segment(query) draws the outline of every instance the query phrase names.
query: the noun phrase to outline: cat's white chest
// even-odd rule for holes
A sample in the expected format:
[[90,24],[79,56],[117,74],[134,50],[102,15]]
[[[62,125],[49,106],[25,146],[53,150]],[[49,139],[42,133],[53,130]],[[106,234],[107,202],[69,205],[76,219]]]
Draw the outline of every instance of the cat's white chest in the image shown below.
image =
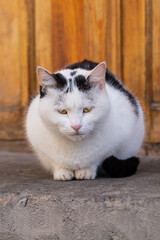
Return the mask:
[[50,160],[54,163],[69,169],[71,169],[75,170],[81,168],[85,168],[93,164],[101,162],[107,157],[111,155],[115,146],[113,144],[111,145],[109,140],[103,138],[105,137],[100,135],[102,134],[95,135],[87,139],[83,139],[80,141],[76,142],[72,142],[71,140],[64,138],[57,137],[56,135],[52,134],[46,134],[46,131],[44,139],[43,137],[40,144],[38,144],[42,147],[38,150],[46,154]]

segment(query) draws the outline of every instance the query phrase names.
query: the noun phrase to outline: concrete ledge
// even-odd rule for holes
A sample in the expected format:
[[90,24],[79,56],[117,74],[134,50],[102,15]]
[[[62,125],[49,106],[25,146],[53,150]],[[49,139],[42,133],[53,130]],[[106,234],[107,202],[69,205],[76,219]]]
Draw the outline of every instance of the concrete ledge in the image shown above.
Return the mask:
[[133,176],[120,179],[109,179],[109,178],[84,181],[57,182],[52,180],[52,176],[44,172],[32,154],[0,153],[0,239],[5,240],[96,240],[144,240],[160,240],[160,234],[160,160],[158,157],[142,158],[138,172]]

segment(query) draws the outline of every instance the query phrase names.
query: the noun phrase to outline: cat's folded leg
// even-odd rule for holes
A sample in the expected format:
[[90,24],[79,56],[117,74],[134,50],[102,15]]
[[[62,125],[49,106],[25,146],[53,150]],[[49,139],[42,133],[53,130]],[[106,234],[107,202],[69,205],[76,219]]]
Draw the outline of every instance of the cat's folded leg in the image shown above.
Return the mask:
[[63,181],[68,180],[72,180],[74,177],[74,172],[71,170],[63,168],[57,167],[55,169],[54,167],[54,172],[53,174],[54,180],[65,180]]
[[87,168],[79,169],[75,171],[75,178],[80,180],[87,179],[95,179],[96,175],[97,165],[92,165],[92,166]]

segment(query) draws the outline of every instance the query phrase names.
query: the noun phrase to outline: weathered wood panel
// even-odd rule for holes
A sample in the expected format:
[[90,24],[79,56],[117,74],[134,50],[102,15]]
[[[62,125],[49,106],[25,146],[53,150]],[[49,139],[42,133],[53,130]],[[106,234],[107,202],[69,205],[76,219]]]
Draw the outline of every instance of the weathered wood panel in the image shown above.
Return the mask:
[[[123,54],[122,52],[123,59],[122,68],[122,72],[123,80],[126,86],[137,96],[141,103],[145,112],[145,116],[146,128],[149,129],[150,127],[150,123],[149,112],[145,94],[146,94],[146,48],[145,41],[146,43],[145,28],[145,0],[135,0],[125,1],[123,0],[122,3],[122,48]],[[146,140],[149,141],[149,131],[146,131]]]
[[109,68],[116,74],[121,78],[121,27],[120,22],[121,24],[120,0],[112,0],[114,1],[106,0],[88,0],[84,2],[84,40],[85,38],[84,44],[85,58],[90,59],[97,62],[106,61]]
[[105,49],[106,29],[106,1],[104,0],[99,1],[95,0],[86,0],[88,1],[84,1],[84,25],[85,39],[84,43],[85,57],[94,61],[99,62],[104,60],[105,58]]
[[60,1],[52,0],[45,0],[47,1],[39,0],[35,0],[36,18],[36,63],[47,68],[51,71],[54,71],[72,62],[84,59],[83,51],[84,47],[83,34],[83,9],[82,0],[78,1],[70,0],[65,1],[61,0]]
[[36,65],[40,65],[51,70],[53,65],[52,62],[52,46],[54,42],[54,40],[52,38],[52,0],[35,0],[35,59]]
[[153,92],[153,102],[158,102],[160,107],[160,2],[159,0],[155,0],[151,2],[152,4],[151,12],[152,16],[152,36],[152,60],[153,62],[152,67],[153,65],[152,72]]
[[160,66],[159,62],[160,56],[160,8],[160,2],[156,0],[155,1],[149,0],[147,0],[146,3],[146,96],[145,100],[148,105],[150,115],[146,117],[149,121],[150,119],[150,125],[147,130],[148,130],[149,136],[150,136],[148,140],[150,142],[159,142],[160,140]]
[[20,139],[24,137],[22,123],[24,108],[27,104],[28,98],[28,39],[28,17],[27,6],[26,1],[22,0],[16,0],[14,1],[10,0],[6,2],[1,0],[0,3],[0,45],[1,49],[0,54],[0,74],[1,72],[0,81],[0,87],[1,91],[0,98],[0,139]]
[[94,61],[107,61],[109,67],[120,77],[121,75],[121,42],[120,9],[120,0],[108,1],[110,0],[89,0],[85,1],[79,0],[80,1],[69,0],[65,1],[47,0],[45,2],[42,0],[35,0],[36,18],[36,62],[37,64],[53,70],[59,69],[67,64],[77,61],[83,60],[84,58],[93,60]]

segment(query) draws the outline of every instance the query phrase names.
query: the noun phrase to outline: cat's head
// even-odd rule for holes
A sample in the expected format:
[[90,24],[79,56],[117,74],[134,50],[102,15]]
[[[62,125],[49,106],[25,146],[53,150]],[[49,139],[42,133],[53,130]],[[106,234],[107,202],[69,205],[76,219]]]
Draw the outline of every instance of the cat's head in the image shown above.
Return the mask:
[[45,69],[41,67],[37,67],[37,72],[38,78],[40,85],[40,92],[39,109],[40,115],[44,122],[52,129],[58,134],[64,135],[69,138],[75,141],[80,140],[86,137],[96,131],[100,128],[103,121],[104,116],[107,112],[107,96],[105,84],[106,62],[101,62],[103,63],[98,64],[94,69],[90,70],[79,68],[73,70],[69,69],[64,69],[52,74]]

